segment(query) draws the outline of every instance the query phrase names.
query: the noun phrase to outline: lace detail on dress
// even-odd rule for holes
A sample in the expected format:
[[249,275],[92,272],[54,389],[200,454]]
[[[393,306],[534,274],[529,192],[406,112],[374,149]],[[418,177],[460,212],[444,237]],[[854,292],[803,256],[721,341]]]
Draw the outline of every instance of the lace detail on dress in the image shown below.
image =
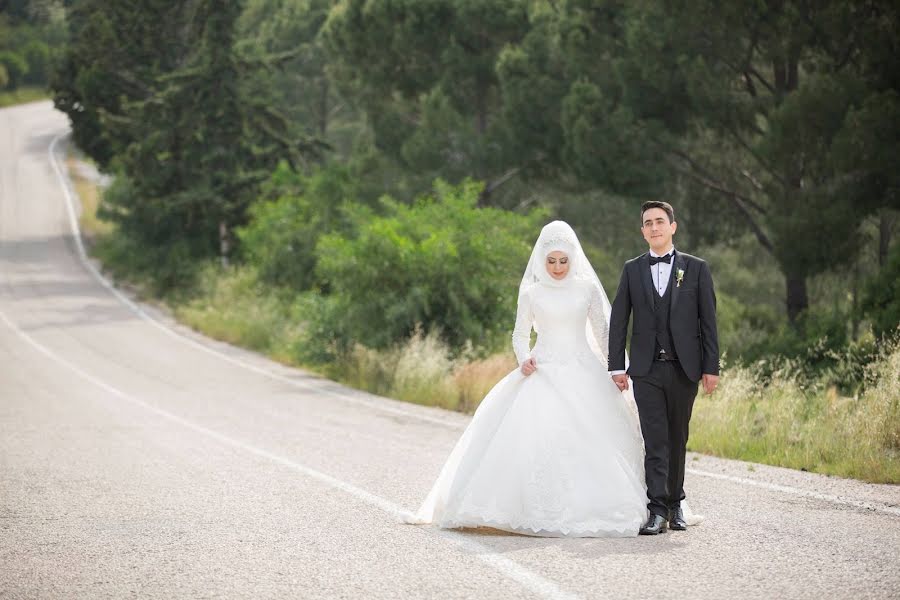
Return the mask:
[[577,457],[573,455],[569,433],[560,422],[547,423],[546,434],[533,442],[537,449],[532,471],[525,487],[526,495],[535,506],[539,507],[542,513],[553,516],[558,525],[572,520],[572,516],[565,500],[572,497],[576,475],[572,470],[572,465],[577,462]]
[[519,296],[515,326],[512,336],[512,345],[519,365],[529,358],[531,350],[530,345],[533,322],[533,315],[530,298],[528,293],[524,293]]
[[609,344],[609,326],[604,308],[604,296],[602,290],[592,284],[588,309],[588,322],[599,347],[594,350],[601,354],[600,359],[603,364],[607,365],[607,360]]

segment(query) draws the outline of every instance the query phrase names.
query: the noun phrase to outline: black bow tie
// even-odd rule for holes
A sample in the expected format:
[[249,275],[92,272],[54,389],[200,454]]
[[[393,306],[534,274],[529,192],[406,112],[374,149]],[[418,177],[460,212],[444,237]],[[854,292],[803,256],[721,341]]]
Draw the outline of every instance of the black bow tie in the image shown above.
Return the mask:
[[668,254],[661,257],[655,257],[650,254],[649,260],[651,266],[661,262],[671,264],[672,254]]

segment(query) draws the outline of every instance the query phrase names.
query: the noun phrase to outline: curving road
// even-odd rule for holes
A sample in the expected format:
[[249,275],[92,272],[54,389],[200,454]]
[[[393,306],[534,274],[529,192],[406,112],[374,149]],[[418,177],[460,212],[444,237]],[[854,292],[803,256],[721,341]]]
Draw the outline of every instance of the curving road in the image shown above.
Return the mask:
[[64,152],[68,122],[46,102],[0,110],[0,598],[284,598],[822,598],[896,598],[900,587],[900,489],[693,455],[687,483],[694,506],[708,521],[688,532],[621,540],[561,540],[476,532],[459,533],[400,524],[401,517],[419,504],[468,417],[360,393],[195,334],[146,305],[138,305],[106,285],[83,255],[71,225],[67,196],[56,158]]

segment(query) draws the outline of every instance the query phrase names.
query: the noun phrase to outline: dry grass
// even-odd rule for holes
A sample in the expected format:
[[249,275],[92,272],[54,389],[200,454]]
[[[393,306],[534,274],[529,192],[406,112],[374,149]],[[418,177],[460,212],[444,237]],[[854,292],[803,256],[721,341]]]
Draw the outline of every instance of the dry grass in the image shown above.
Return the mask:
[[460,407],[459,396],[453,376],[456,363],[451,357],[448,349],[435,334],[423,334],[420,330],[404,343],[387,350],[374,350],[358,345],[326,370],[329,375],[345,384],[375,393],[410,402],[456,410]]
[[400,400],[470,413],[474,411],[490,389],[517,365],[511,353],[494,355],[483,359],[452,358],[448,347],[433,333],[425,335],[420,330],[404,343],[388,350],[374,350],[358,345],[326,370],[328,375],[348,385]]
[[511,371],[517,367],[517,363],[511,351],[507,353],[498,354],[482,359],[464,363],[457,367],[453,375],[455,384],[459,394],[458,409],[464,412],[471,413],[475,410],[491,388]]
[[85,243],[90,247],[98,237],[108,234],[113,230],[113,224],[101,220],[96,216],[101,201],[102,193],[96,183],[82,176],[77,166],[78,159],[70,156],[66,161],[68,172],[81,205],[81,213],[79,217],[79,223]]
[[217,263],[209,263],[198,277],[198,287],[192,299],[173,308],[176,316],[181,321],[211,337],[268,354],[277,360],[288,364],[292,363],[290,349],[300,336],[301,328],[291,320],[289,304],[259,285],[254,271],[248,267],[233,267],[224,272]]
[[787,371],[779,373],[767,384],[749,369],[733,367],[723,374],[720,388],[713,397],[698,396],[691,424],[690,449],[704,453],[883,483],[900,483],[900,348],[885,350],[881,358],[870,366],[870,386],[858,397],[842,397],[835,388],[802,388]]

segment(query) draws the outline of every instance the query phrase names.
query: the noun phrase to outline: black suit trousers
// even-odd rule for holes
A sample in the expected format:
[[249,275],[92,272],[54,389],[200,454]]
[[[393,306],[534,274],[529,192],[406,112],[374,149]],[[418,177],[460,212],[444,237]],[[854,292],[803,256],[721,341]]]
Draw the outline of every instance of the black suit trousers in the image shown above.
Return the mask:
[[645,444],[645,464],[649,512],[668,518],[669,510],[676,507],[685,496],[684,492],[685,456],[693,404],[698,391],[698,383],[690,379],[677,361],[653,361],[649,374],[632,378],[635,397]]

